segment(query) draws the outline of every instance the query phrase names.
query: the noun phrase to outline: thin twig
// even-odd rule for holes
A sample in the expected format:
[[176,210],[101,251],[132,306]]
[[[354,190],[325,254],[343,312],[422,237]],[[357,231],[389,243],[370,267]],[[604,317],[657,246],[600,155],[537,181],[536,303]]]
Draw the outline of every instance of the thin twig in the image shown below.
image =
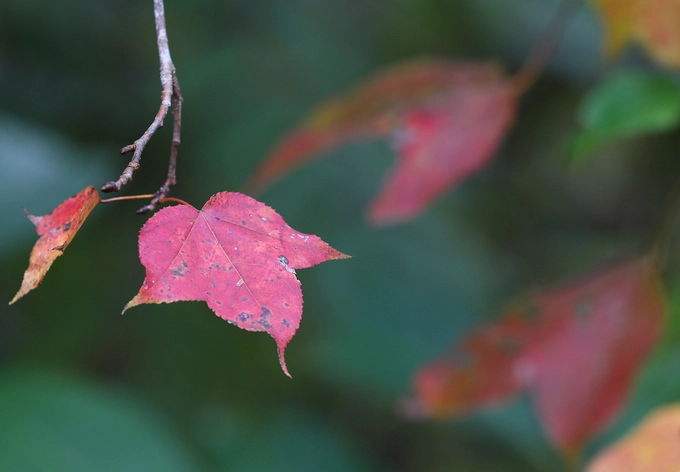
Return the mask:
[[175,202],[189,207],[193,208],[193,206],[187,202],[178,198],[172,197],[168,197],[161,199],[159,203]]
[[518,72],[514,75],[513,80],[518,94],[525,92],[536,80],[545,69],[560,41],[573,15],[582,4],[584,0],[564,0],[552,21],[535,44]]
[[114,197],[100,200],[100,203],[104,204],[109,203],[120,201],[132,200],[141,199],[147,199],[152,198],[156,195],[152,194],[145,194],[141,195],[134,195]]
[[173,103],[173,133],[167,177],[165,182],[155,194],[154,197],[149,204],[137,210],[137,214],[143,214],[154,210],[156,205],[162,200],[167,197],[171,187],[176,184],[176,175],[177,157],[180,144],[181,128],[181,112],[183,99],[176,76],[174,73],[172,77]]
[[126,184],[131,181],[135,172],[139,169],[142,152],[155,132],[162,127],[169,110],[172,105],[174,126],[167,180],[155,194],[149,205],[139,208],[138,213],[145,213],[153,210],[159,201],[167,196],[171,186],[176,183],[176,164],[178,148],[180,143],[182,98],[176,74],[176,70],[170,55],[165,20],[163,0],[154,0],[154,10],[160,65],[160,79],[162,87],[160,108],[151,124],[139,139],[121,149],[121,154],[133,153],[132,159],[123,171],[118,180],[108,182],[101,187],[102,192],[117,192]]
[[668,196],[662,221],[652,248],[652,254],[656,262],[659,271],[663,271],[669,259],[675,231],[680,217],[680,179],[674,185]]

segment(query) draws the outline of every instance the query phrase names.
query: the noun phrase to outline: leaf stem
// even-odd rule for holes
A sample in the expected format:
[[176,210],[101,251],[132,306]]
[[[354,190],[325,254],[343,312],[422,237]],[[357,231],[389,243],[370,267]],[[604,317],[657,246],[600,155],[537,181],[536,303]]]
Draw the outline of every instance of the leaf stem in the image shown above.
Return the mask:
[[581,455],[580,450],[576,448],[567,452],[564,458],[565,462],[566,472],[579,472],[581,469]]
[[193,208],[193,205],[192,205],[185,201],[178,198],[172,197],[166,197],[159,200],[159,203],[174,202],[182,204]]
[[673,241],[674,231],[680,218],[680,179],[674,185],[667,200],[666,209],[656,238],[652,247],[652,256],[655,261],[659,271],[664,269],[668,261]]
[[[139,195],[135,195],[125,196],[113,197],[106,199],[100,200],[100,203],[110,203],[119,201],[132,200],[153,198],[157,194],[143,194]],[[159,200],[158,203],[176,202],[187,206],[194,207],[186,201],[173,197],[166,197]]]
[[110,203],[112,202],[128,200],[143,199],[153,198],[155,194],[143,194],[141,195],[135,195],[125,196],[113,197],[106,199],[100,200],[100,203]]
[[560,6],[552,21],[535,44],[522,65],[512,79],[518,95],[527,91],[536,81],[546,68],[565,32],[566,28],[574,14],[584,1],[582,0],[564,0]]

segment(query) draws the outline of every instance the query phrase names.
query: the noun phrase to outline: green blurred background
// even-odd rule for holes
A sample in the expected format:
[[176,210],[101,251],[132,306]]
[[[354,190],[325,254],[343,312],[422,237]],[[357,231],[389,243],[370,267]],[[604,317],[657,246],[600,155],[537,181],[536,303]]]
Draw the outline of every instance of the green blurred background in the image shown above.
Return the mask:
[[[677,130],[608,144],[577,166],[565,157],[577,125],[577,107],[587,91],[618,68],[651,68],[639,52],[628,52],[620,63],[607,65],[600,55],[601,26],[588,6],[577,13],[546,74],[523,99],[519,120],[493,164],[442,199],[414,223],[376,230],[364,224],[363,212],[393,159],[388,142],[344,146],[294,173],[257,197],[274,208],[296,229],[317,235],[354,259],[327,263],[298,273],[306,293],[302,325],[286,352],[292,381],[279,370],[274,341],[266,335],[241,331],[216,317],[202,302],[139,307],[120,316],[121,309],[137,292],[145,273],[137,257],[137,232],[147,218],[133,214],[139,201],[98,207],[40,288],[9,308],[7,304],[18,288],[36,235],[21,206],[39,216],[84,187],[114,179],[128,160],[116,151],[137,138],[157,111],[160,86],[151,1],[71,0],[0,0],[0,467],[1,471],[557,471],[561,460],[548,443],[526,397],[498,409],[447,422],[412,422],[396,415],[396,402],[409,393],[411,373],[471,328],[493,318],[506,298],[529,287],[548,284],[589,271],[610,260],[634,256],[655,238],[668,193],[679,171]],[[172,194],[200,207],[216,191],[239,190],[273,144],[319,101],[340,92],[381,67],[418,56],[499,59],[513,72],[557,9],[558,0],[167,0],[166,11],[171,50],[185,100],[178,180]],[[588,449],[588,456],[621,434],[653,406],[680,398],[680,340],[671,317],[667,336],[639,378],[630,405],[614,426]],[[145,150],[141,171],[123,194],[154,192],[165,177],[171,127],[165,127]],[[672,263],[665,275],[673,314],[680,294]]]

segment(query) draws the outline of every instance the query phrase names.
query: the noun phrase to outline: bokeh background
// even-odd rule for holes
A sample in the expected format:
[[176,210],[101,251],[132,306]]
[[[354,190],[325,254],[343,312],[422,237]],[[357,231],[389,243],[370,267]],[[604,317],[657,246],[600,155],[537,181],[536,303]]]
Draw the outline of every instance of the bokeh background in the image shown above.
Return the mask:
[[[680,175],[677,132],[610,144],[579,165],[568,162],[566,150],[577,127],[576,110],[585,92],[618,68],[652,68],[643,55],[631,50],[618,62],[608,64],[601,56],[602,25],[587,5],[576,15],[547,71],[523,100],[519,122],[490,166],[439,201],[416,222],[380,230],[366,226],[362,214],[393,159],[388,142],[372,142],[342,147],[294,173],[257,197],[277,210],[297,230],[318,235],[353,258],[298,272],[306,295],[302,326],[286,351],[292,381],[279,370],[274,341],[266,335],[241,331],[216,317],[203,302],[138,307],[120,316],[122,306],[137,293],[145,273],[137,257],[137,232],[147,218],[133,214],[139,201],[97,207],[65,254],[52,268],[42,287],[11,306],[6,305],[19,287],[36,234],[21,207],[41,216],[84,187],[114,179],[128,161],[117,150],[137,138],[157,111],[160,91],[152,1],[72,0],[0,0],[0,403],[0,471],[557,471],[562,463],[545,438],[526,397],[501,407],[448,422],[409,421],[396,414],[397,401],[409,393],[412,372],[469,330],[494,317],[505,300],[527,288],[559,282],[645,250],[656,235],[675,176]],[[171,49],[185,100],[177,185],[172,194],[200,207],[214,192],[240,189],[273,144],[319,101],[340,92],[383,66],[420,56],[499,60],[514,72],[558,7],[558,0],[167,0],[166,13]],[[664,275],[670,301],[668,333],[637,380],[630,404],[611,430],[590,446],[589,455],[622,434],[654,406],[680,398],[680,342],[674,324],[679,286],[672,263]],[[144,152],[142,169],[123,194],[154,192],[165,177],[171,127],[165,127]]]

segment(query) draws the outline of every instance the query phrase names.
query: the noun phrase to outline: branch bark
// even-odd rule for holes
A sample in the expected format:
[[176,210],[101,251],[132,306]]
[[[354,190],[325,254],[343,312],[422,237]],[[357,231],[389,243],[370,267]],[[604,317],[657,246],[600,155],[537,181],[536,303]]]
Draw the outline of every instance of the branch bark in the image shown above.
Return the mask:
[[141,214],[154,210],[159,201],[167,196],[172,185],[176,184],[176,164],[181,132],[181,109],[183,100],[176,74],[176,70],[171,58],[166,28],[163,0],[154,0],[154,10],[160,66],[160,79],[162,87],[160,107],[151,124],[138,140],[120,149],[122,155],[133,152],[132,159],[123,171],[118,180],[105,183],[100,190],[104,192],[118,192],[126,184],[132,180],[133,176],[140,167],[142,153],[151,138],[159,128],[163,127],[164,121],[171,107],[173,116],[173,133],[168,171],[166,181],[154,195],[150,203],[136,211]]
[[522,94],[534,84],[537,79],[546,68],[564,34],[566,29],[576,12],[583,5],[583,0],[563,0],[551,23],[545,30],[530,52],[519,70],[515,75],[513,79],[518,94]]

